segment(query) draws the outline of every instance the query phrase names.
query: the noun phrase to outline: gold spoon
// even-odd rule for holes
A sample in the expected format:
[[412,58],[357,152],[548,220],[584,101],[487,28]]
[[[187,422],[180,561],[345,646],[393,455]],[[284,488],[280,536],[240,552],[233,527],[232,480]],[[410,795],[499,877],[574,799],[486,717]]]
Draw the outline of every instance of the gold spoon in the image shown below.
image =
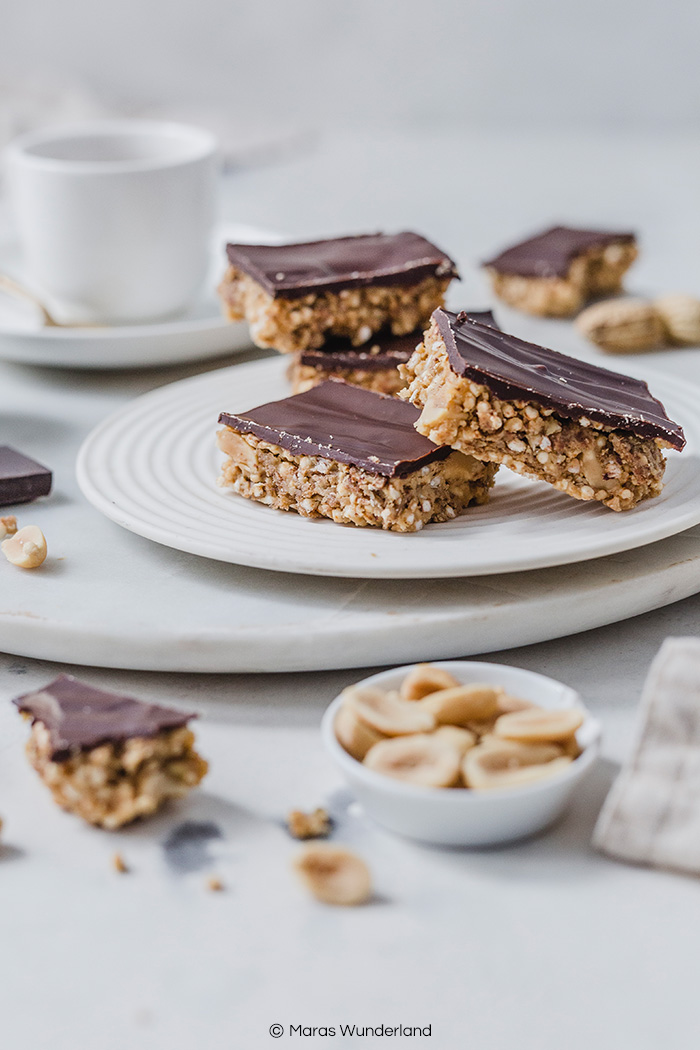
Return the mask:
[[5,274],[0,273],[0,290],[15,298],[20,298],[30,302],[40,313],[43,325],[47,327],[72,328],[96,328],[105,326],[85,323],[66,323],[58,321],[51,313],[42,301],[32,292],[14,279]]

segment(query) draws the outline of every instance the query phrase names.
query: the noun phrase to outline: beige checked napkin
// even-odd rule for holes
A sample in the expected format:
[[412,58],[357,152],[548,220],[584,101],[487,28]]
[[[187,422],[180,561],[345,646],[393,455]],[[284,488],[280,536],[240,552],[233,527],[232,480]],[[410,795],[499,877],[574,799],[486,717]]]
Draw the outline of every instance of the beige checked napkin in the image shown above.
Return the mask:
[[700,874],[700,638],[668,638],[652,663],[643,691],[638,736],[633,753],[614,784],[603,806],[594,831],[593,843],[596,848],[619,860]]

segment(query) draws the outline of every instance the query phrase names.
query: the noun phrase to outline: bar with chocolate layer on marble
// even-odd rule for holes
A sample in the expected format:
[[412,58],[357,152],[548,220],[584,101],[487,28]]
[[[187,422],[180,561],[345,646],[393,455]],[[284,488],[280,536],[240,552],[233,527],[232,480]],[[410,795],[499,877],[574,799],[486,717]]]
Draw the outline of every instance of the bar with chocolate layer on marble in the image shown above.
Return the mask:
[[593,230],[556,226],[508,248],[483,264],[491,279],[495,294],[510,305],[529,313],[546,316],[569,316],[577,312],[591,297],[618,293],[621,289],[623,276],[637,257],[636,239],[634,233]]
[[52,486],[52,471],[10,446],[0,446],[0,506],[5,506],[29,502],[35,499],[49,494]]
[[222,412],[218,421],[225,426],[218,433],[218,446],[227,455],[218,484],[242,496],[281,510],[291,510],[308,517],[327,517],[340,524],[366,525],[404,532],[417,531],[430,522],[451,520],[472,502],[485,503],[495,475],[495,466],[435,445],[414,430],[418,411],[400,400],[333,379],[299,394],[238,414]]
[[187,724],[195,715],[96,688],[69,675],[62,675],[45,686],[13,701],[22,714],[31,719],[32,727],[26,754],[59,806],[80,816],[91,824],[113,829],[154,812],[167,800],[182,797],[198,784],[207,771],[207,764],[194,749],[194,736]]
[[270,347],[285,353],[321,347],[329,337],[341,337],[358,347],[368,342],[375,333],[386,327],[393,335],[405,335],[425,325],[434,309],[442,304],[449,281],[458,275],[454,262],[440,249],[417,233],[405,232],[393,235],[378,233],[283,245],[227,245],[229,267],[218,290],[227,317],[233,321],[248,320],[253,341],[260,347]]
[[661,403],[652,396],[644,382],[566,356],[473,321],[468,316],[437,309],[422,343],[402,371],[407,387],[403,395],[421,410],[416,429],[436,443],[445,444],[483,460],[505,465],[516,472],[542,480],[578,499],[599,501],[615,511],[626,510],[661,491],[665,463],[662,448],[683,449],[685,441],[681,426],[669,419]]
[[[407,362],[422,338],[423,330],[419,329],[409,335],[402,336],[380,333],[363,347],[353,347],[348,340],[334,339],[327,341],[321,349],[301,351],[296,354],[289,370],[293,393],[300,393],[329,379],[334,378],[384,394],[395,395],[403,388],[403,381],[397,367]],[[491,311],[470,311],[469,316],[483,323],[498,327]]]

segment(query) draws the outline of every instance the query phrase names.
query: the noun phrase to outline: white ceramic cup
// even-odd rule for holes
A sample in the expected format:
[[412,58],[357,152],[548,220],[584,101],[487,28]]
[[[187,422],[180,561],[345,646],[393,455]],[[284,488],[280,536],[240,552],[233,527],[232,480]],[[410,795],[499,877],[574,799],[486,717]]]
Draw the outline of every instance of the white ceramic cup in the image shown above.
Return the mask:
[[175,317],[193,303],[204,279],[214,218],[218,160],[216,139],[205,130],[172,123],[133,120],[94,122],[31,133],[12,142],[6,152],[7,174],[28,281],[61,315],[73,320],[109,323],[126,323]]

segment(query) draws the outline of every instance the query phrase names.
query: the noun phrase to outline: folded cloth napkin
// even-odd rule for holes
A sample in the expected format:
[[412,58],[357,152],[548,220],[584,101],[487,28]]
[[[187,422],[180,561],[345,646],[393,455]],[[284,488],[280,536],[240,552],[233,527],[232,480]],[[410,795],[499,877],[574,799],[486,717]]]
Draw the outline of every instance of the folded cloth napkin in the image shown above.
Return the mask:
[[614,784],[603,806],[594,831],[593,843],[596,848],[619,860],[700,874],[700,638],[670,638],[665,641],[651,666],[643,691],[638,734],[633,753]]

